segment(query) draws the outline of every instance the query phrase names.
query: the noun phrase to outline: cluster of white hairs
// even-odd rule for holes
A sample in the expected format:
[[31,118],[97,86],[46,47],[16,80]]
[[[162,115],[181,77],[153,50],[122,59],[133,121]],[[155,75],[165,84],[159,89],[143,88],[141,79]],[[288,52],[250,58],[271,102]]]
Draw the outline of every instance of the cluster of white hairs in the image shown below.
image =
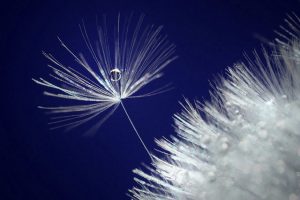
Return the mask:
[[130,117],[122,101],[127,98],[137,98],[151,96],[165,91],[169,89],[166,85],[147,93],[136,95],[139,90],[152,81],[162,76],[162,69],[175,59],[174,53],[175,49],[174,45],[168,41],[166,36],[161,34],[162,26],[157,27],[153,26],[146,26],[143,30],[143,14],[136,21],[133,14],[125,20],[121,20],[119,13],[117,20],[117,24],[111,32],[105,16],[102,25],[98,25],[97,30],[98,39],[96,43],[92,43],[88,35],[84,24],[80,26],[80,29],[92,61],[88,62],[81,52],[78,56],[63,42],[59,39],[62,45],[78,64],[71,67],[63,64],[52,55],[45,53],[43,54],[53,63],[48,65],[53,70],[50,81],[41,78],[32,80],[36,83],[46,87],[50,91],[45,91],[44,94],[53,97],[76,101],[74,105],[60,106],[38,106],[46,110],[55,115],[50,123],[55,128],[66,127],[69,129],[76,127],[92,119],[97,117],[104,112],[111,110],[86,132],[87,134],[94,133],[100,127],[102,123],[112,115],[120,104],[140,141],[152,160],[151,155]]
[[288,28],[283,28],[279,33],[279,37],[270,50],[262,50],[262,57],[255,53],[253,60],[248,57],[246,64],[239,63],[228,69],[226,77],[218,81],[211,93],[211,101],[203,103],[197,101],[192,103],[186,99],[182,105],[182,111],[174,116],[176,131],[177,135],[167,139],[155,140],[164,153],[159,156],[153,155],[154,161],[151,166],[143,170],[135,169],[137,186],[130,190],[130,195],[133,199],[144,200],[174,199],[179,200],[259,200],[263,199],[272,200],[300,200],[300,24],[298,16],[289,16],[286,21]]
[[91,60],[89,63],[82,53],[77,54],[60,39],[61,44],[76,62],[72,67],[67,66],[55,58],[51,53],[42,53],[52,62],[48,66],[53,70],[50,81],[41,78],[32,80],[38,84],[47,87],[49,91],[45,91],[44,94],[49,96],[76,101],[75,105],[69,106],[40,107],[60,116],[53,117],[54,121],[50,123],[57,127],[66,127],[73,128],[82,124],[110,109],[112,110],[96,124],[98,128],[115,110],[122,103],[122,99],[131,98],[136,98],[150,96],[164,91],[168,88],[164,86],[146,94],[135,95],[136,92],[152,81],[162,76],[162,69],[176,58],[174,55],[175,46],[167,40],[167,37],[161,34],[162,27],[147,26],[142,29],[144,15],[135,20],[133,14],[124,20],[118,14],[117,23],[112,32],[108,27],[106,18],[104,16],[102,26],[98,25],[97,30],[98,39],[96,43],[92,43],[88,35],[84,24],[80,25],[80,29],[87,48],[90,53]]

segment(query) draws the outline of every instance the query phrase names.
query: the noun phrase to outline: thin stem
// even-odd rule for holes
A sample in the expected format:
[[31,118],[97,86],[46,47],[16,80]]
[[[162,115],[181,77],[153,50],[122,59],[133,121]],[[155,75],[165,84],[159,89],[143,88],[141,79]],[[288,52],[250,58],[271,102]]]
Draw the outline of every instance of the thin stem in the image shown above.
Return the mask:
[[150,152],[146,146],[137,130],[130,117],[129,114],[128,114],[126,109],[122,101],[120,101],[121,104],[124,111],[126,115],[129,120],[129,121],[133,128],[135,132],[138,137],[144,148],[148,154],[152,162],[154,162],[153,158]]

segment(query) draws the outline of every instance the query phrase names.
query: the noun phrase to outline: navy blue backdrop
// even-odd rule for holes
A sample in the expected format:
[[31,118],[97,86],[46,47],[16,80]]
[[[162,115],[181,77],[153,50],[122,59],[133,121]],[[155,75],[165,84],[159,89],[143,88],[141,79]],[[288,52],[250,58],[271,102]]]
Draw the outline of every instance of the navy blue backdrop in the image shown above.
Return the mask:
[[70,62],[70,57],[60,46],[56,36],[60,36],[66,42],[80,51],[83,43],[78,25],[84,18],[90,30],[94,31],[95,15],[107,14],[112,17],[120,12],[124,15],[134,12],[146,14],[146,23],[164,26],[164,32],[177,47],[178,59],[166,68],[164,77],[152,85],[146,86],[150,89],[157,84],[172,83],[175,89],[169,92],[152,97],[125,101],[128,111],[140,132],[145,142],[152,151],[155,147],[154,139],[173,134],[172,115],[180,110],[178,102],[184,96],[191,99],[208,99],[209,82],[215,75],[225,72],[225,68],[242,59],[244,51],[250,54],[253,49],[259,49],[264,38],[271,39],[275,37],[274,30],[282,23],[286,13],[293,11],[299,14],[299,2],[295,0],[253,0],[245,1],[235,0],[153,1],[144,1],[140,0],[128,1],[117,0],[69,1],[54,0],[50,1],[16,0],[1,3],[0,54],[0,138],[1,178],[0,199],[25,200],[50,200],[83,199],[88,200],[129,199],[125,193],[134,185],[132,169],[151,162],[139,142],[122,109],[118,109],[112,117],[99,129],[94,137],[82,137],[84,130],[93,124],[89,123],[70,132],[61,130],[49,131],[48,116],[36,107],[53,101],[53,99],[42,95],[43,88],[33,83],[31,77],[47,76],[49,69],[45,66],[48,62],[42,55],[42,49]]

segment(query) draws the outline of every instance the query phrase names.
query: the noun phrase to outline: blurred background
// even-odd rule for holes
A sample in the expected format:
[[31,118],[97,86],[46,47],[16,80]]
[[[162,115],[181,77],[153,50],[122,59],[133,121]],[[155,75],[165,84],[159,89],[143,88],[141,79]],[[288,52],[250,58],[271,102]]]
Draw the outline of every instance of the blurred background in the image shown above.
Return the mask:
[[126,100],[125,105],[143,139],[151,151],[156,152],[154,138],[168,137],[174,133],[172,115],[181,110],[178,101],[182,101],[184,97],[203,101],[209,99],[209,81],[213,81],[218,74],[225,74],[226,68],[243,59],[243,53],[251,54],[254,49],[259,49],[277,36],[274,32],[284,21],[287,13],[294,12],[300,16],[300,3],[296,0],[253,0],[249,1],[231,0],[208,0],[180,1],[106,0],[89,1],[83,0],[63,1],[55,0],[49,1],[14,0],[1,2],[0,57],[0,160],[1,177],[0,199],[7,200],[56,200],[77,199],[94,200],[111,199],[115,200],[130,199],[125,193],[134,185],[132,169],[142,167],[141,163],[149,164],[150,160],[135,134],[121,107],[104,123],[93,137],[83,137],[84,131],[94,124],[90,122],[76,129],[66,132],[61,129],[50,131],[48,123],[50,118],[43,111],[38,109],[38,105],[54,105],[60,101],[42,95],[43,88],[33,83],[32,78],[47,77],[50,71],[46,66],[49,62],[42,54],[42,50],[51,53],[67,63],[72,63],[73,59],[69,55],[60,45],[57,36],[61,38],[76,52],[81,52],[90,58],[82,38],[78,25],[84,20],[92,36],[96,30],[96,17],[101,18],[103,14],[108,14],[108,20],[112,25],[119,12],[125,17],[133,12],[138,15],[145,14],[145,24],[164,25],[163,33],[177,46],[176,54],[180,57],[164,70],[165,74],[162,78],[147,86],[144,91],[150,91],[158,85],[172,83],[174,90],[155,96],[146,98]]

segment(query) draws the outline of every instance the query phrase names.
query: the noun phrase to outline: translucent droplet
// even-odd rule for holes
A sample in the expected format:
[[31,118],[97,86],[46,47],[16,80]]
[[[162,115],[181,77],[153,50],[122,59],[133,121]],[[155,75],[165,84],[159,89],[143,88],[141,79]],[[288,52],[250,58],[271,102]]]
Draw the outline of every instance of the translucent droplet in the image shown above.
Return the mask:
[[221,144],[221,151],[226,152],[229,148],[229,144],[225,142]]
[[115,82],[120,80],[121,78],[121,71],[117,68],[115,68],[111,70],[110,73],[110,77],[111,81]]
[[214,182],[216,179],[216,177],[215,172],[212,171],[208,172],[207,176],[208,174],[208,179],[210,182]]
[[268,132],[265,130],[260,130],[259,132],[258,130],[258,134],[262,139],[266,139],[268,136]]

